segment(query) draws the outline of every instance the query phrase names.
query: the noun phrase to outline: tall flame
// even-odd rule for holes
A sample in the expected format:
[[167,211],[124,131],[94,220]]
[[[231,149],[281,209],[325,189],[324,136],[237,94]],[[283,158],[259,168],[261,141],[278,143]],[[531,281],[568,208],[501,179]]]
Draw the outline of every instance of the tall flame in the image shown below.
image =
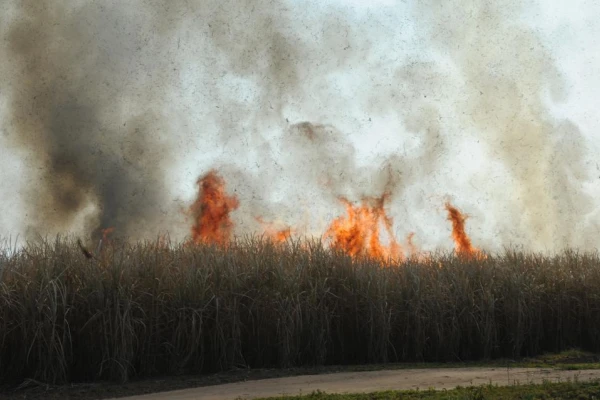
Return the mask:
[[[403,258],[402,250],[392,231],[392,219],[385,214],[384,205],[387,196],[385,193],[381,198],[365,200],[361,206],[355,206],[346,199],[340,199],[346,206],[346,216],[341,216],[332,222],[324,235],[325,240],[331,240],[331,247],[342,250],[352,256],[366,255],[374,258],[399,260]],[[390,245],[386,246],[381,243],[380,236],[380,227],[382,223],[389,236]],[[369,206],[369,200],[374,204]]]
[[455,243],[455,250],[458,256],[467,258],[482,257],[483,255],[478,249],[473,246],[465,230],[465,222],[467,218],[458,209],[447,202],[444,206],[448,212],[448,218],[452,223],[452,237]]
[[[360,205],[356,205],[344,198],[339,199],[346,206],[346,214],[335,219],[331,222],[323,236],[324,241],[328,243],[331,248],[338,249],[353,257],[365,256],[381,260],[403,261],[406,256],[392,229],[393,221],[386,213],[384,206],[389,197],[389,193],[384,193],[380,198],[365,198]],[[206,243],[225,245],[229,243],[234,226],[230,214],[240,206],[236,196],[228,196],[225,189],[225,181],[212,169],[197,181],[199,189],[197,198],[190,208],[194,221],[192,228],[192,241],[197,244]],[[452,237],[454,241],[456,254],[460,257],[471,258],[484,258],[485,256],[480,250],[473,246],[465,230],[466,217],[455,207],[446,202],[445,207],[448,213],[448,218],[452,223]],[[254,217],[263,227],[263,234],[271,241],[278,243],[286,241],[294,233],[294,229],[265,221],[260,217]],[[407,235],[407,246],[411,259],[429,259],[428,255],[419,250],[413,241],[414,233]],[[385,228],[387,245],[381,239],[381,230]],[[108,234],[112,232],[112,227],[102,231],[105,240]]]
[[195,222],[192,228],[192,239],[195,244],[206,243],[225,245],[230,241],[233,227],[233,223],[230,217],[230,213],[239,207],[239,202],[236,196],[228,196],[225,191],[225,182],[213,169],[197,180],[199,191],[197,199],[190,208],[192,214]]

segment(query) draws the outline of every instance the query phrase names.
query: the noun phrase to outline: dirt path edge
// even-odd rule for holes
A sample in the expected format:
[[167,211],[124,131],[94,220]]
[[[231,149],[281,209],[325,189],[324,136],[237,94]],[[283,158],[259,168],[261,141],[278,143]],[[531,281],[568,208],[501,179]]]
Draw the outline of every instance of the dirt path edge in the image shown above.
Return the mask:
[[308,394],[318,390],[328,393],[365,393],[388,390],[405,390],[450,389],[459,386],[476,386],[485,384],[506,385],[566,381],[571,380],[586,381],[600,379],[600,369],[571,371],[537,368],[475,368],[445,368],[389,370],[358,372],[351,372],[297,376],[249,381],[186,389],[120,398],[120,400],[222,400],[251,399],[276,396]]

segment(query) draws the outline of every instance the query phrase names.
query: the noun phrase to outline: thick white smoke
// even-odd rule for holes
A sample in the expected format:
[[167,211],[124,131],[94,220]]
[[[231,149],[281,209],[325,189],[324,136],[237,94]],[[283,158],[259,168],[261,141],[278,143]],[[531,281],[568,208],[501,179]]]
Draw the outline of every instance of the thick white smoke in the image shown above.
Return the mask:
[[[241,205],[233,216],[239,234],[261,228],[254,216],[300,227],[302,233],[321,233],[330,220],[345,211],[337,196],[357,201],[364,196],[378,196],[387,187],[393,195],[388,206],[399,238],[415,231],[415,243],[425,249],[452,247],[443,204],[447,199],[471,216],[466,226],[476,245],[492,251],[514,244],[533,250],[555,250],[568,245],[593,249],[600,215],[595,202],[600,169],[592,157],[599,146],[597,133],[600,123],[592,104],[598,104],[600,56],[595,53],[599,7],[585,3],[560,11],[545,3],[503,1],[487,7],[475,1],[347,2],[285,1],[269,2],[213,0],[181,3],[144,1],[59,6],[25,1],[5,2],[0,28],[5,39],[0,45],[0,88],[1,235],[48,233],[70,230],[87,236],[109,224],[132,237],[149,237],[168,229],[175,238],[183,237],[190,229],[180,210],[193,200],[196,179],[214,166],[228,182],[228,190],[238,195]],[[67,189],[78,201],[60,196]]]

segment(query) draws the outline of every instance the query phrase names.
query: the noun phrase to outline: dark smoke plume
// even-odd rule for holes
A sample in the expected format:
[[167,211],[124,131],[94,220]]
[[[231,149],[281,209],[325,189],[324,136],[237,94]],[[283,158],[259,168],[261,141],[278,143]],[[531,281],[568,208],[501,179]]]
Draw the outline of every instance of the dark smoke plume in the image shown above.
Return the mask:
[[61,5],[57,2],[33,1],[19,1],[5,38],[7,46],[5,57],[10,61],[10,100],[9,113],[12,119],[9,143],[25,150],[27,171],[38,171],[35,181],[27,185],[27,224],[29,229],[43,234],[68,231],[76,219],[86,214],[85,229],[97,236],[100,228],[115,227],[120,234],[142,236],[145,227],[155,232],[159,226],[166,200],[165,175],[172,159],[168,127],[160,112],[162,91],[170,75],[153,53],[164,44],[164,15],[143,8],[137,12],[145,12],[142,17],[124,3],[86,3],[82,6]]

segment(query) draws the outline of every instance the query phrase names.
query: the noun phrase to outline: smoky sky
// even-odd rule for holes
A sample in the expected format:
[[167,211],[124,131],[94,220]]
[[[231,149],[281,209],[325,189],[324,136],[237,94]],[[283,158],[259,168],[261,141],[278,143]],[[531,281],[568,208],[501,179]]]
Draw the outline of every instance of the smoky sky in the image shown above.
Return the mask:
[[571,120],[554,118],[543,98],[559,99],[565,96],[565,79],[557,68],[552,52],[534,31],[518,22],[526,2],[504,0],[492,3],[419,1],[418,5],[428,34],[437,48],[449,57],[460,71],[464,97],[456,103],[456,115],[468,126],[473,128],[473,135],[484,142],[493,157],[497,157],[508,170],[513,181],[499,198],[515,216],[513,220],[518,229],[528,234],[528,240],[537,248],[574,245],[590,234],[577,223],[593,210],[593,200],[582,189],[582,183],[590,177],[584,166],[586,151],[584,138],[579,129]]
[[211,1],[181,2],[150,1],[77,3],[22,1],[8,2],[2,22],[1,66],[4,144],[23,164],[23,176],[18,185],[24,215],[15,216],[25,232],[52,233],[79,229],[92,237],[108,226],[131,238],[153,237],[159,230],[186,234],[191,224],[182,217],[193,196],[197,177],[215,167],[227,182],[228,191],[240,197],[240,208],[233,213],[237,234],[261,229],[255,217],[321,232],[327,222],[344,212],[339,197],[356,201],[390,192],[387,208],[400,238],[414,231],[416,245],[451,247],[443,206],[447,199],[472,216],[467,223],[476,245],[494,250],[515,243],[534,250],[553,250],[565,246],[592,247],[596,224],[588,218],[596,208],[585,187],[593,179],[584,161],[589,155],[586,139],[574,120],[553,115],[548,104],[568,97],[566,81],[547,42],[520,18],[530,5],[516,1],[485,3],[470,1],[439,2],[424,0],[360,9],[337,3],[298,1]]
[[173,156],[170,146],[168,126],[161,112],[161,88],[168,83],[170,76],[164,65],[153,54],[164,42],[163,14],[157,17],[157,11],[88,3],[72,7],[63,3],[44,4],[36,1],[17,2],[14,18],[5,33],[6,48],[3,60],[10,63],[10,93],[8,143],[26,151],[26,168],[34,175],[25,189],[26,208],[28,217],[23,223],[29,230],[41,233],[68,231],[76,218],[90,206],[96,209],[85,222],[88,232],[93,235],[103,228],[114,227],[126,235],[139,235],[144,227],[158,228],[167,200],[165,196],[165,174]]

